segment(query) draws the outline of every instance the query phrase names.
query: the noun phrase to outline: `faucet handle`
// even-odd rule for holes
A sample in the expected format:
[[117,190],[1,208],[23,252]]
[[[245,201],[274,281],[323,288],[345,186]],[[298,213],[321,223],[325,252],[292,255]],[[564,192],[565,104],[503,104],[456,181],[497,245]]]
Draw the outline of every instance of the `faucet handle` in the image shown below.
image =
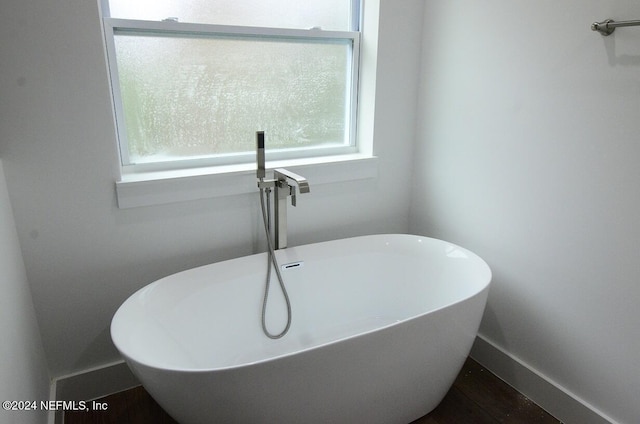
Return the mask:
[[279,190],[275,192],[278,193],[278,200],[284,199],[289,196],[291,196],[291,204],[296,207],[296,186],[288,183],[285,179],[275,179],[273,180],[268,180],[264,182],[273,182],[275,187]]
[[291,196],[291,206],[296,206],[296,201],[298,197],[297,194],[296,186],[292,185],[294,184],[289,184],[289,196]]

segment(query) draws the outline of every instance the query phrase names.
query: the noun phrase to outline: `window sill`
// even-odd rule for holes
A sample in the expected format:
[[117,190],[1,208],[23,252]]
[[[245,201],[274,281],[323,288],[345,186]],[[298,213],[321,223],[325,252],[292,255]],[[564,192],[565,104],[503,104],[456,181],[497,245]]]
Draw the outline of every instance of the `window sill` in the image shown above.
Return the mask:
[[[255,164],[236,165],[173,171],[123,174],[120,181],[116,182],[116,194],[119,208],[123,209],[148,206],[257,192],[257,183],[255,172]],[[267,169],[284,168],[308,178],[312,188],[319,184],[326,184],[357,180],[376,178],[378,171],[378,158],[374,156],[356,154],[332,157],[267,162]]]

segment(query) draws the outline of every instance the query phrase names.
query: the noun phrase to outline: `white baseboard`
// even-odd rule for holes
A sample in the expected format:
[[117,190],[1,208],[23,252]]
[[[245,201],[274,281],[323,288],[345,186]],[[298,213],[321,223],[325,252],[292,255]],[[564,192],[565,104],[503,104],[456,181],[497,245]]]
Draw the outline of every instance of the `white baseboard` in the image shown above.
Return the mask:
[[[141,384],[137,378],[133,375],[124,361],[119,361],[114,363],[108,364],[65,376],[57,378],[52,382],[51,395],[51,400],[72,401],[90,401],[135,387]],[[59,413],[52,413],[49,417],[48,424],[62,424],[62,414],[60,410]]]
[[557,384],[551,379],[537,371],[524,362],[505,351],[480,335],[478,335],[472,349],[470,356],[500,378],[533,401],[556,418],[566,424],[617,424],[616,422],[565,388]]
[[[50,384],[49,399],[49,401],[55,401],[56,399],[56,384],[55,380],[52,380]],[[49,411],[47,415],[47,424],[57,424],[56,421],[56,415],[55,411]]]

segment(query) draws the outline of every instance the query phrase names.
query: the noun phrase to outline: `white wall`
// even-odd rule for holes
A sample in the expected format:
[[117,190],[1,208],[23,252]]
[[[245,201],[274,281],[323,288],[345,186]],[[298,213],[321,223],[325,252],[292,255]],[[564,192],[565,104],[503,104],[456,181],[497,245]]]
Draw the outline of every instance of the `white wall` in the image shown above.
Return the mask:
[[432,0],[425,5],[421,101],[415,161],[415,200],[411,209],[411,231],[447,239],[471,249],[488,261],[495,274],[480,335],[610,419],[625,424],[640,423],[640,369],[637,356],[640,349],[640,221],[640,119],[640,28],[619,29],[608,38],[590,31],[590,23],[612,17],[619,20],[640,18],[640,4],[626,1],[543,0],[537,2]]
[[[1,290],[0,303],[0,368],[0,397],[2,401],[11,400],[22,401],[26,400],[39,402],[49,400],[49,377],[44,352],[23,262],[4,176],[2,161],[0,161],[0,286]],[[0,411],[0,423],[45,423],[47,419],[46,411],[6,411],[4,409]]]
[[[0,154],[6,158],[5,169],[24,258],[52,374],[59,376],[115,360],[118,356],[110,341],[109,326],[111,317],[121,303],[137,289],[165,275],[198,265],[254,253],[262,244],[257,196],[232,196],[192,202],[124,210],[116,208],[114,186],[118,173],[118,161],[97,1],[74,0],[46,1],[6,0],[0,18],[0,85],[3,99],[0,109]],[[291,245],[362,234],[407,231],[410,190],[409,182],[418,77],[422,0],[408,0],[401,3],[382,0],[379,61],[377,84],[375,152],[379,157],[379,179],[315,187],[311,180],[311,194],[300,199],[298,207],[289,213]],[[397,30],[408,25],[407,32]]]

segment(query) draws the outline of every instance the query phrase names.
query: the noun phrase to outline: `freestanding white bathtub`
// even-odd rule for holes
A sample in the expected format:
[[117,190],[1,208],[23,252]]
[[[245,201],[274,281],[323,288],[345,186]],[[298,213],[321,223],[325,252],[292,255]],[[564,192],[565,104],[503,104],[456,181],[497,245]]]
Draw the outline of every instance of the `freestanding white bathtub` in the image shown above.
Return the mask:
[[[492,273],[486,263],[470,251],[440,240],[410,235],[380,235],[359,237],[288,248],[276,252],[292,304],[293,320],[289,333],[277,341],[262,335],[260,315],[266,267],[266,254],[253,255],[184,271],[150,284],[132,295],[117,311],[110,326],[113,341],[145,388],[168,413],[182,424],[241,423],[409,423],[434,409],[449,389],[471,349],[485,306]],[[286,323],[286,309],[276,279],[272,285],[266,322],[271,331],[279,333]]]

